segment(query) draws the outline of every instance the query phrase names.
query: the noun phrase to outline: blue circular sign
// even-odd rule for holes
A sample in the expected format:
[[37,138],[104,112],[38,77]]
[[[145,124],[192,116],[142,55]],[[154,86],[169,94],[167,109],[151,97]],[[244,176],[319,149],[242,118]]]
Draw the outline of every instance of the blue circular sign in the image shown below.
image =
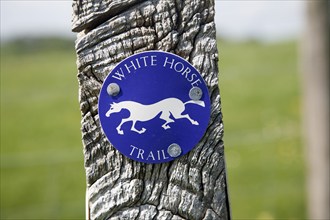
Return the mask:
[[175,54],[158,51],[149,51],[133,55],[120,62],[110,73],[104,81],[99,98],[99,116],[102,128],[110,143],[124,155],[134,160],[146,163],[160,163],[167,162],[186,154],[196,145],[203,136],[207,128],[210,116],[210,100],[207,87],[201,75],[190,63]]

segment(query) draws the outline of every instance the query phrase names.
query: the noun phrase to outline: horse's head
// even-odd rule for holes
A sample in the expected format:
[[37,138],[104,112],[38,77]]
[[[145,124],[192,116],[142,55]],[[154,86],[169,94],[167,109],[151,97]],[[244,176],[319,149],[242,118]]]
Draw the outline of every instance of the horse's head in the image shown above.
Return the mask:
[[110,105],[110,109],[107,111],[106,116],[107,117],[109,117],[112,113],[116,113],[121,111],[122,108],[121,107],[118,103],[113,103]]

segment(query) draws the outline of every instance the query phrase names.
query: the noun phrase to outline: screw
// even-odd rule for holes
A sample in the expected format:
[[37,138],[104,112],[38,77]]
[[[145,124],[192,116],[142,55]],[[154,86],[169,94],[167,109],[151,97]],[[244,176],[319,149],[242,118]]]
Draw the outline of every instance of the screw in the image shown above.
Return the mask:
[[198,87],[192,87],[189,92],[189,96],[191,99],[196,101],[201,99],[201,98],[203,94],[202,90]]
[[178,157],[182,152],[181,148],[178,144],[174,143],[170,145],[167,150],[168,154],[172,157]]
[[107,88],[107,93],[111,96],[117,96],[119,94],[120,90],[120,88],[118,84],[114,83],[110,83]]

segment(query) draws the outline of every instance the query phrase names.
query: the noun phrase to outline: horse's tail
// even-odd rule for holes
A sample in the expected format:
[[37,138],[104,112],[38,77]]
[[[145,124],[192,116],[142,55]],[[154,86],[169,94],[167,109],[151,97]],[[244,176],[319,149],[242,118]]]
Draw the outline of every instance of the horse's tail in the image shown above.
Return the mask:
[[185,101],[184,105],[189,104],[195,104],[199,105],[203,107],[205,107],[205,105],[204,101],[198,100],[191,100],[186,102]]

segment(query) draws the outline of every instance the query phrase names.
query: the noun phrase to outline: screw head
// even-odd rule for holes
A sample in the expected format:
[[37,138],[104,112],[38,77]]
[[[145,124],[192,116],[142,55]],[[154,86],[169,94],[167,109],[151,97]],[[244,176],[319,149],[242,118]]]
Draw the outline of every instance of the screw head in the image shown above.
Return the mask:
[[196,87],[192,87],[189,92],[189,95],[190,99],[198,101],[196,100],[200,100],[203,94],[202,90],[200,89],[202,88]]
[[174,143],[170,145],[167,150],[168,154],[172,157],[177,157],[182,153],[182,149],[181,148],[178,144]]
[[107,93],[111,96],[115,96],[119,94],[120,90],[120,88],[118,84],[114,83],[110,83],[107,88]]

